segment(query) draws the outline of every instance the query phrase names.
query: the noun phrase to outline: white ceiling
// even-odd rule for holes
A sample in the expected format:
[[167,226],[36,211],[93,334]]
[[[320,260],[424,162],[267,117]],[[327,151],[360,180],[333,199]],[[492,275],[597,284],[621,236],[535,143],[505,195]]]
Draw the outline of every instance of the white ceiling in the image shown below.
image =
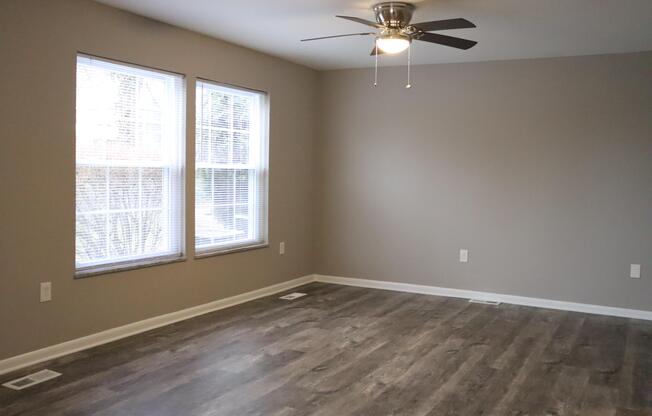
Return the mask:
[[[475,23],[478,29],[453,30],[440,33],[476,40],[480,43],[467,52],[423,42],[414,42],[412,56],[414,64],[424,64],[530,58],[629,52],[652,50],[652,0],[417,0],[413,22],[463,17]],[[369,56],[373,43],[373,37],[351,37],[300,43],[301,38],[369,31],[367,26],[335,18],[335,14],[351,15],[374,20],[370,7],[377,1],[369,0],[97,0],[103,3],[280,57],[318,69],[335,69],[373,66],[373,58]],[[381,57],[381,65],[405,64],[405,53],[397,56]]]

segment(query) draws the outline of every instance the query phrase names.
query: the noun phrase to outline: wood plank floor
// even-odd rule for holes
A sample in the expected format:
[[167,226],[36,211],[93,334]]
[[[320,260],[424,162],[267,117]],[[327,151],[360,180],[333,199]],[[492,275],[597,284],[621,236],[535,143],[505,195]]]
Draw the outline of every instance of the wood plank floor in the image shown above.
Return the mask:
[[[37,367],[63,372],[62,377],[19,392],[0,387],[0,414],[4,416],[23,415],[175,415],[267,415],[274,416],[415,415],[434,416],[457,415],[562,415],[619,416],[652,415],[652,322],[508,305],[489,306],[448,298],[315,283],[299,288],[309,296],[290,302],[268,297],[172,325],[61,358]],[[1,383],[28,373],[30,369],[1,377]]]

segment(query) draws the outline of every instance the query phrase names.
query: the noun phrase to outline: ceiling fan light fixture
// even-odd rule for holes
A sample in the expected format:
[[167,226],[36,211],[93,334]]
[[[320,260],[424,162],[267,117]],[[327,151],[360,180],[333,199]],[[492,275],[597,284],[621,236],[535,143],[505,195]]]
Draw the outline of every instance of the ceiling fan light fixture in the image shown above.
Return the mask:
[[400,35],[392,35],[386,36],[378,37],[376,41],[376,45],[379,49],[385,53],[390,54],[394,54],[399,53],[405,50],[409,47],[410,43],[410,39],[408,36]]

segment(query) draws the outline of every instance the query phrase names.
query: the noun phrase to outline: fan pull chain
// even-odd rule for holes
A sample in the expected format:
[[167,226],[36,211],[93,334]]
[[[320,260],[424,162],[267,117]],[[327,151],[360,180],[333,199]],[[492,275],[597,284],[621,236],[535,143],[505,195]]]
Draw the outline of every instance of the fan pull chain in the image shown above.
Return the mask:
[[408,52],[407,75],[407,83],[405,87],[406,89],[410,89],[411,87],[410,77],[411,57],[411,42],[408,47]]
[[374,79],[374,87],[377,87],[378,75],[378,47],[376,43],[375,46],[375,50],[374,48],[375,56],[375,60]]

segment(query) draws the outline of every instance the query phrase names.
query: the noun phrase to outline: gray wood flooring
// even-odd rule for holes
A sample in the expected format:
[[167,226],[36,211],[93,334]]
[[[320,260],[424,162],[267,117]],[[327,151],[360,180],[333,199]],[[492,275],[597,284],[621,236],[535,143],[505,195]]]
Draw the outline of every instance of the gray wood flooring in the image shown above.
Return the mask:
[[[4,416],[23,415],[175,415],[265,415],[274,416],[415,415],[434,416],[457,415],[564,415],[619,416],[652,415],[652,322],[508,305],[494,306],[471,304],[464,300],[315,283],[299,288],[309,296],[291,302],[268,297],[141,334],[40,365],[63,373],[62,377],[19,392],[0,387],[0,414]],[[30,369],[0,377],[1,382],[29,373]]]

